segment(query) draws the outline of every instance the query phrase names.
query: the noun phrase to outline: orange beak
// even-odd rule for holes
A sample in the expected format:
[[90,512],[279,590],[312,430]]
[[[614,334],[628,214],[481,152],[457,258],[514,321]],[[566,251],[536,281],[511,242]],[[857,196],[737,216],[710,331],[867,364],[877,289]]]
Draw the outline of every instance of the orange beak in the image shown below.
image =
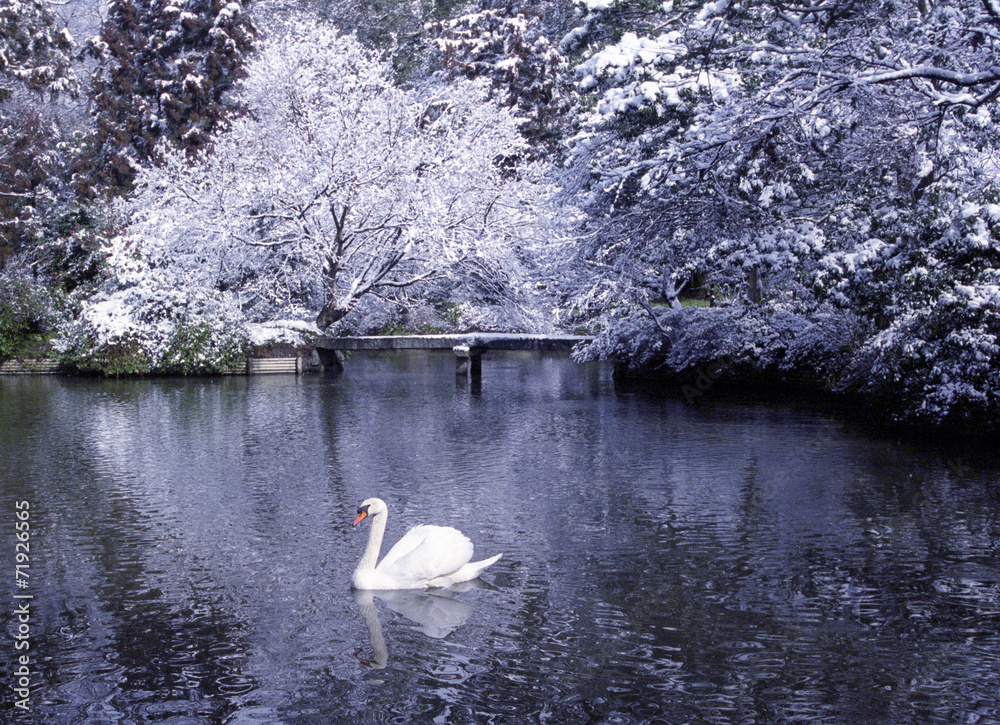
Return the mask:
[[357,517],[353,522],[352,526],[357,526],[362,520],[368,516],[368,511],[359,511]]

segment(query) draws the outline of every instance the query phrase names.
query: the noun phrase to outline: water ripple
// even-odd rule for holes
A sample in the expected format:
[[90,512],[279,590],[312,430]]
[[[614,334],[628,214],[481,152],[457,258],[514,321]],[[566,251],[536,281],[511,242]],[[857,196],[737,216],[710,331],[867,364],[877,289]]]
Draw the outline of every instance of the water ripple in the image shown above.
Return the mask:
[[[38,508],[36,613],[41,626],[32,646],[46,658],[37,683],[39,716],[51,722],[358,723],[990,722],[1000,720],[995,694],[1000,690],[1000,552],[995,462],[962,452],[962,466],[948,464],[952,453],[866,438],[820,413],[727,404],[693,407],[614,391],[606,370],[529,356],[497,357],[477,394],[456,384],[450,359],[403,355],[355,359],[342,377],[179,381],[22,381],[2,388],[4,414],[19,422],[0,431],[6,465],[0,472],[0,508],[27,496]],[[480,553],[505,552],[479,588],[452,594],[466,614],[458,626],[436,631],[375,597],[376,628],[347,588],[366,534],[349,526],[356,503],[374,493],[392,501],[388,542],[418,522],[460,526]]]

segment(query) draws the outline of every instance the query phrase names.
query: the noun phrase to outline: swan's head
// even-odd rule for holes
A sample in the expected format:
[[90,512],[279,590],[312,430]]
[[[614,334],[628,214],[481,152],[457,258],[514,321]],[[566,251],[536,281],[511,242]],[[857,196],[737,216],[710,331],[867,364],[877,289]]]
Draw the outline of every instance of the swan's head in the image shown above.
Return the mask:
[[361,521],[370,516],[372,517],[380,515],[385,515],[387,512],[387,506],[384,501],[378,498],[369,498],[362,502],[357,511],[357,516],[352,525],[357,526]]

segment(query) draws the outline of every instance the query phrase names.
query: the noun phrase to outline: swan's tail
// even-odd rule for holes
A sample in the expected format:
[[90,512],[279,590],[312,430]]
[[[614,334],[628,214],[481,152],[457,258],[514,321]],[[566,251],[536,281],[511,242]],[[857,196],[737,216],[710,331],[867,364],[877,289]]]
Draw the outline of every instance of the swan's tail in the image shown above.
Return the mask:
[[469,562],[452,574],[429,582],[429,586],[448,586],[459,583],[473,580],[479,577],[482,572],[501,558],[503,555],[502,553],[477,562]]

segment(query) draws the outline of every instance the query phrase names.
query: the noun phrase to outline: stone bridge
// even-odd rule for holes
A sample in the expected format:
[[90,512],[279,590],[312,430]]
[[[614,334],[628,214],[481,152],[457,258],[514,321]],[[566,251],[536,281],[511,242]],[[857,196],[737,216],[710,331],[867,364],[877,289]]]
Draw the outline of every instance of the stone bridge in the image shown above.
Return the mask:
[[481,379],[481,362],[483,353],[489,350],[528,351],[569,351],[577,344],[589,342],[592,338],[583,336],[556,334],[491,333],[467,333],[461,334],[337,337],[321,336],[313,343],[324,365],[338,369],[343,366],[337,351],[386,350],[407,350],[414,349],[431,350],[452,349],[456,356],[456,374],[467,374],[474,380]]

